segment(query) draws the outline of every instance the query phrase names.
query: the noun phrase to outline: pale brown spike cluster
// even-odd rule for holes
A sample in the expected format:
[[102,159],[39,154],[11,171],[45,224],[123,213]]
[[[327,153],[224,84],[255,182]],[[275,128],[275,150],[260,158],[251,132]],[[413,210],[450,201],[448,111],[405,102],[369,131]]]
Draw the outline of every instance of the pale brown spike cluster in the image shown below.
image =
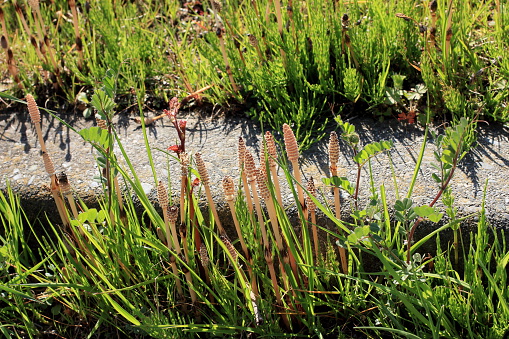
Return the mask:
[[96,117],[96,121],[98,126],[99,127],[104,130],[108,129],[107,125],[106,120],[101,119],[97,118]]
[[226,234],[222,234],[220,237],[221,240],[227,249],[231,256],[233,260],[233,262],[236,262],[238,258],[238,254],[236,250],[230,241],[227,235]]
[[180,157],[181,163],[181,170],[182,176],[187,176],[189,171],[189,157],[187,153],[181,153],[179,157]]
[[210,261],[206,247],[203,243],[202,243],[199,250],[200,258],[200,260],[202,264],[202,266],[207,267],[210,262]]
[[62,194],[67,195],[71,193],[71,187],[68,180],[67,175],[63,172],[58,175],[58,183]]
[[35,100],[31,94],[27,94],[26,97],[27,104],[30,116],[33,123],[36,124],[40,122],[41,120],[40,113],[39,109]]
[[168,198],[166,189],[162,181],[159,181],[157,188],[157,195],[159,203],[162,208],[166,208],[168,204]]
[[225,176],[222,181],[225,198],[228,201],[234,201],[235,189],[234,183],[232,177],[229,176]]
[[250,34],[248,36],[249,42],[251,45],[255,47],[258,46],[258,41],[256,37],[254,35]]
[[208,185],[210,181],[210,179],[204,162],[201,156],[201,152],[200,154],[199,152],[195,154],[195,159],[197,167],[197,169],[199,173],[201,181],[204,185]]
[[267,179],[267,175],[264,166],[262,170],[262,168],[258,168],[256,178],[261,197],[266,201],[270,198],[270,193],[266,183]]
[[[307,191],[312,195],[315,197],[316,197],[316,191],[313,178],[311,176],[307,184]],[[307,195],[305,199],[306,203],[307,209],[311,212],[316,210],[316,205],[312,199],[308,196]]]
[[222,8],[222,3],[220,1],[216,0],[212,0],[212,3],[213,7],[217,12],[221,12]]
[[28,3],[30,7],[34,8],[38,8],[39,4],[39,1],[37,0],[28,0]]
[[42,155],[45,168],[45,169],[49,176],[51,176],[55,174],[55,169],[52,161],[48,153],[47,152],[43,152]]
[[241,170],[244,165],[245,161],[245,159],[246,147],[244,139],[241,137],[239,137],[238,152],[239,167]]
[[330,166],[334,166],[338,163],[339,159],[339,142],[338,137],[335,131],[332,131],[330,135],[329,148],[329,156]]
[[268,131],[267,131],[265,135],[265,139],[267,150],[269,157],[269,163],[271,167],[276,165],[275,160],[276,158],[277,160],[277,151],[273,135]]
[[245,156],[245,165],[244,163],[247,179],[250,182],[256,179],[256,168],[252,154],[248,151],[246,149]]
[[179,208],[176,206],[174,205],[169,207],[169,219],[170,223],[175,224],[177,220],[178,216]]
[[294,134],[291,128],[286,122],[283,126],[284,139],[287,155],[289,160],[293,163],[298,161],[299,155],[298,147],[296,139]]

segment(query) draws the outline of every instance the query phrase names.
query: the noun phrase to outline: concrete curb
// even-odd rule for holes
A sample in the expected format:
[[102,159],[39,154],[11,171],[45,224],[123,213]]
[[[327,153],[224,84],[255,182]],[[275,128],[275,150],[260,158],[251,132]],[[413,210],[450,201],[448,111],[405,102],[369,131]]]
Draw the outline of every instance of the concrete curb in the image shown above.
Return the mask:
[[[509,230],[509,129],[503,126],[479,125],[478,146],[463,159],[452,182],[452,188],[460,215],[466,215],[480,211],[485,181],[489,179],[486,195],[486,208],[488,220],[499,229]],[[0,189],[5,189],[7,180],[20,196],[26,213],[31,220],[38,217],[45,220],[44,212],[55,222],[56,210],[49,192],[45,187],[49,182],[40,155],[40,150],[34,128],[26,112],[16,114],[0,114],[0,162],[5,165],[0,169]],[[187,123],[187,150],[191,152],[201,152],[211,178],[211,186],[221,215],[227,220],[230,213],[225,203],[220,181],[226,174],[238,179],[237,145],[239,136],[243,137],[256,158],[260,151],[262,131],[257,124],[243,117],[230,117],[217,119],[203,118],[191,113],[186,115]],[[58,171],[65,171],[76,193],[87,205],[94,204],[100,187],[93,179],[98,174],[94,159],[95,151],[73,132],[47,113],[43,113],[43,132],[48,150]],[[424,132],[422,128],[412,125],[404,125],[396,120],[379,122],[369,119],[356,119],[352,121],[360,135],[362,144],[383,140],[393,140],[395,145],[391,154],[400,196],[404,198],[422,144]],[[127,115],[118,115],[115,119],[115,125],[128,155],[133,163],[147,193],[155,198],[155,185],[144,143],[141,127],[133,122]],[[176,143],[177,134],[167,119],[161,119],[147,130],[158,180],[171,182],[175,192],[179,185],[180,168],[174,159],[169,160],[163,150]],[[319,187],[322,178],[328,176],[327,140],[323,140],[301,155],[301,168],[304,181],[312,175]],[[415,204],[428,204],[439,189],[431,178],[434,147],[429,140],[413,196]],[[376,188],[384,183],[390,205],[394,205],[396,194],[389,159],[385,154],[372,160],[373,178]],[[342,142],[338,175],[348,177],[352,182],[355,178],[356,169],[347,146]],[[95,125],[95,121],[82,119],[71,114],[61,116],[77,130]],[[359,206],[364,206],[368,203],[370,181],[364,169]],[[296,209],[291,207],[293,196],[285,185],[283,195],[291,216],[296,217]],[[344,219],[349,217],[348,198],[344,193],[343,212]],[[426,234],[437,225],[427,224],[420,227],[420,234]]]

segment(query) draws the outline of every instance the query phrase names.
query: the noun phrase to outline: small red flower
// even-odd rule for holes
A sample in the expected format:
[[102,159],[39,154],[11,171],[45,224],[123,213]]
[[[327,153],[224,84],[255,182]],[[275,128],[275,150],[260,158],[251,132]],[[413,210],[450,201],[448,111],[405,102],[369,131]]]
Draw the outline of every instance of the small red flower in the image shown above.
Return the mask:
[[180,145],[174,145],[169,147],[168,146],[167,150],[172,151],[174,151],[177,155],[181,153],[182,153],[183,150],[182,149]]
[[195,187],[199,186],[200,182],[200,179],[199,178],[195,178],[193,182],[192,181],[192,186]]
[[401,112],[403,113],[398,114],[398,120],[401,121],[407,121],[408,123],[413,124],[415,123],[416,113],[412,111],[407,113]]

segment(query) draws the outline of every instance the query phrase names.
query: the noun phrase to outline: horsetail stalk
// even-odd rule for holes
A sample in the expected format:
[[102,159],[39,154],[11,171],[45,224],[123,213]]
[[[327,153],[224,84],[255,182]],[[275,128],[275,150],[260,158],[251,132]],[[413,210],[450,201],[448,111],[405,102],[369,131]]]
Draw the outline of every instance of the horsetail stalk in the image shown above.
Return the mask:
[[247,206],[248,206],[249,214],[252,215],[253,213],[253,202],[252,202],[250,190],[245,167],[245,154],[247,150],[244,139],[241,137],[239,137],[238,150],[238,154],[239,168],[243,186],[244,188]]
[[280,186],[277,171],[277,166],[276,162],[277,158],[277,151],[273,135],[268,131],[267,131],[265,135],[265,144],[266,150],[268,157],[269,166],[272,178],[272,184],[274,185],[274,189],[276,196],[278,202],[281,208],[283,208],[283,204]]
[[[316,209],[316,205],[312,199],[307,195],[305,199],[306,206],[306,210],[311,214],[311,220],[313,239],[315,255],[317,261],[319,257],[319,250],[318,231],[316,221],[316,215],[315,211]],[[316,195],[316,191],[313,178],[311,176],[307,184],[307,190],[309,194],[315,197]]]
[[287,156],[292,165],[293,174],[298,184],[297,185],[298,198],[301,208],[304,208],[304,195],[303,195],[301,175],[299,169],[298,158],[299,160],[299,153],[297,141],[293,132],[290,126],[286,122],[283,126],[284,139]]
[[[330,135],[329,146],[329,166],[331,177],[334,178],[338,176],[337,169],[337,164],[339,160],[339,140],[336,132],[332,131]],[[341,221],[341,200],[339,188],[338,186],[334,185],[333,192],[334,190],[334,196],[335,214],[337,219]],[[348,271],[348,266],[346,250],[344,247],[339,247],[341,266],[343,272],[345,275]]]
[[250,258],[249,251],[245,242],[239,222],[235,212],[234,192],[235,190],[233,179],[229,176],[224,177],[222,182],[223,184],[223,188],[225,196],[225,200],[226,200],[229,206],[234,223],[239,240],[246,259],[249,260]]
[[58,178],[58,184],[59,184],[62,195],[66,197],[67,199],[72,212],[75,219],[78,219],[78,213],[75,201],[72,194],[72,189],[67,176],[63,171]]
[[251,189],[253,193],[253,198],[260,228],[261,229],[263,245],[266,247],[269,245],[264,219],[262,212],[260,201],[257,193],[256,184],[256,168],[252,154],[248,150],[245,153],[245,168],[247,177],[247,181],[249,182]]
[[69,226],[70,222],[66,211],[64,202],[59,194],[60,190],[53,163],[46,148],[40,124],[41,122],[40,112],[35,100],[31,94],[27,94],[26,97],[27,105],[31,119],[36,128],[36,131],[41,148],[42,155],[45,168],[46,171],[50,177],[50,186],[51,192],[57,206],[57,209],[62,222],[65,226]]
[[[181,221],[181,224],[179,228],[179,233],[180,233],[183,245],[184,252],[183,254],[180,245],[175,245],[176,250],[177,255],[184,264],[188,265],[190,261],[189,251],[187,237],[187,229],[185,223]],[[193,305],[194,305],[197,299],[196,293],[193,288],[193,281],[192,276],[188,268],[184,265],[181,270],[184,272],[189,289],[189,291]],[[172,230],[175,229],[173,234],[174,242],[176,244],[178,244],[177,236],[176,231],[176,222],[178,214],[178,209],[175,205],[174,208],[170,208],[170,212],[169,217]]]
[[68,3],[72,13],[73,24],[74,28],[76,45],[76,49],[78,53],[78,61],[77,65],[80,70],[82,69],[83,65],[84,58],[83,53],[83,43],[81,37],[81,35],[79,29],[79,22],[78,13],[76,7],[76,1],[74,0],[68,0]]
[[210,179],[204,162],[202,158],[201,153],[196,153],[195,158],[197,169],[199,173],[201,181],[205,189],[206,194],[209,206],[211,208],[214,218],[216,224],[220,235],[225,234],[225,230],[221,224],[212,196],[209,183],[210,183]]
[[244,253],[245,258],[248,263],[247,267],[251,282],[251,287],[254,294],[257,295],[259,294],[255,275],[252,268],[253,266],[253,259],[248,249],[242,233],[238,219],[235,212],[236,211],[235,207],[234,196],[235,188],[233,180],[230,176],[226,176],[223,180],[223,188],[226,200],[229,206],[242,249]]
[[181,179],[180,202],[180,212],[181,222],[184,222],[186,216],[185,201],[187,189],[188,181],[189,163],[189,159],[187,153],[184,152],[179,154],[180,163],[181,167]]
[[[176,236],[176,231],[175,224],[178,213],[175,206],[170,207],[170,212],[168,209],[168,197],[166,188],[160,180],[157,189],[157,195],[159,203],[163,211],[163,215],[165,224],[166,244],[168,249],[172,250],[172,242],[173,244],[173,249],[177,254],[180,254],[180,245],[178,244],[178,240]],[[177,290],[178,298],[182,299],[184,294],[181,283],[179,277],[179,272],[176,263],[176,258],[172,253],[170,256],[170,262],[175,279]],[[158,236],[161,237],[161,236],[158,231]],[[170,230],[170,226],[173,228]]]

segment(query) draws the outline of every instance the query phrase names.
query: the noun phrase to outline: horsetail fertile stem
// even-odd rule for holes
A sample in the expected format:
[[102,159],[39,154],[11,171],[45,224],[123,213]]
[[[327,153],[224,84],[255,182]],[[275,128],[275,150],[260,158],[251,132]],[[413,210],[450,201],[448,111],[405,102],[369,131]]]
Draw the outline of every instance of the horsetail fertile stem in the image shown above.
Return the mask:
[[251,282],[251,287],[254,294],[258,296],[258,289],[255,275],[252,268],[253,266],[253,259],[248,249],[243,236],[238,219],[235,212],[236,211],[235,207],[234,196],[235,189],[233,180],[230,176],[226,176],[223,180],[223,188],[226,200],[229,206],[236,229],[244,254],[245,258],[248,263],[247,267]]
[[256,168],[252,154],[246,150],[245,155],[245,168],[247,176],[247,180],[250,184],[251,190],[253,193],[253,198],[258,218],[259,226],[261,230],[262,236],[263,245],[267,247],[269,246],[268,239],[263,216],[261,206],[257,192],[256,185]]
[[179,230],[182,240],[184,251],[184,255],[178,242],[176,230],[176,224],[178,213],[178,207],[172,206],[169,210],[169,215],[170,225],[172,229],[173,233],[172,234],[174,241],[176,252],[179,258],[182,262],[186,264],[182,267],[182,271],[184,272],[189,289],[190,297],[194,305],[197,299],[196,293],[193,288],[193,281],[192,276],[189,270],[186,266],[190,263],[189,256],[189,252],[187,238],[187,229],[185,223],[181,221],[181,226],[180,224]]
[[49,176],[51,181],[50,186],[51,192],[55,201],[62,223],[67,227],[70,223],[66,211],[64,202],[59,194],[58,180],[55,173],[55,169],[52,161],[47,151],[45,143],[43,138],[42,131],[40,125],[41,121],[40,112],[35,100],[31,94],[27,94],[26,97],[27,105],[31,119],[36,128],[36,130],[41,148],[45,169]]
[[75,201],[74,200],[70,183],[69,183],[67,175],[63,172],[62,172],[58,178],[58,183],[60,187],[61,192],[67,199],[72,211],[74,219],[78,219],[78,213]]
[[179,154],[179,156],[181,167],[181,179],[180,202],[180,212],[181,222],[184,223],[186,219],[185,199],[187,192],[188,179],[189,165],[189,159],[187,153],[184,152]]
[[[330,170],[331,178],[337,177],[337,164],[339,160],[339,141],[336,132],[332,131],[330,135],[329,146],[329,166]],[[337,220],[341,220],[341,201],[339,187],[334,184],[334,196],[335,212]],[[341,267],[345,275],[348,271],[348,267],[346,251],[345,247],[339,247],[340,258],[341,262]]]
[[210,184],[210,179],[204,162],[202,158],[201,153],[195,153],[195,159],[200,178],[205,190],[208,202],[213,214],[216,223],[218,228],[219,234],[222,235],[226,233],[224,229],[221,224],[215,205],[211,192],[209,182]]
[[235,212],[236,211],[234,198],[235,194],[235,189],[233,179],[229,176],[224,177],[222,182],[223,184],[223,188],[225,196],[225,200],[226,200],[229,206],[239,240],[245,256],[246,260],[250,260],[250,255],[242,233],[238,219]]
[[252,202],[250,190],[245,167],[245,154],[247,150],[244,139],[241,137],[239,137],[238,150],[239,169],[245,193],[247,206],[248,206],[249,214],[252,215],[253,213],[253,202]]
[[79,28],[79,22],[78,13],[76,7],[76,1],[74,0],[68,0],[68,3],[72,13],[73,23],[75,35],[75,41],[76,49],[78,53],[78,61],[77,65],[80,70],[82,69],[83,65],[84,56],[83,55],[83,44],[80,33]]
[[[177,254],[180,254],[180,247],[176,233],[176,229],[175,225],[178,212],[177,207],[173,206],[168,211],[168,197],[166,188],[163,183],[159,181],[157,189],[157,194],[159,203],[163,211],[163,215],[165,223],[166,243],[169,250],[173,249]],[[184,295],[181,283],[179,277],[179,272],[176,263],[176,259],[174,254],[170,254],[170,262],[175,279],[177,290],[178,298],[182,299]]]
[[274,190],[276,195],[277,200],[281,208],[283,208],[283,204],[280,186],[277,171],[277,166],[276,162],[277,158],[277,151],[273,135],[268,131],[267,131],[265,135],[265,145],[268,156],[269,166],[272,178],[272,182],[274,186]]
[[[319,254],[319,250],[318,231],[316,221],[316,215],[315,211],[316,209],[316,205],[312,199],[307,195],[305,199],[306,205],[306,210],[310,213],[311,217],[311,221],[313,237],[315,257],[318,262]],[[316,197],[316,191],[313,178],[311,176],[307,184],[307,190],[310,195]]]
[[301,208],[304,208],[304,197],[303,193],[301,176],[300,174],[298,161],[299,157],[298,145],[294,134],[292,130],[289,125],[285,123],[283,126],[284,139],[286,150],[287,156],[292,165],[293,174],[297,182],[298,197]]

